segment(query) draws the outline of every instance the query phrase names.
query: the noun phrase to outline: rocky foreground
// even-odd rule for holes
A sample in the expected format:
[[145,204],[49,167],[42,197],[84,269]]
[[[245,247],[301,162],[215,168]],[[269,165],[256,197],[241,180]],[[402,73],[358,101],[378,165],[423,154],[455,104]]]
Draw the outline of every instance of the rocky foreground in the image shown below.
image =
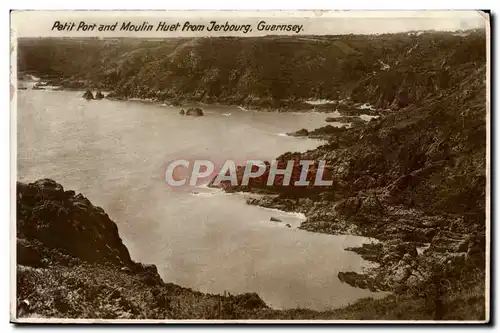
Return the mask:
[[[100,207],[94,205],[82,195],[70,190],[64,190],[61,185],[50,179],[42,179],[31,184],[17,183],[17,318],[92,318],[115,319],[355,319],[432,319],[433,311],[428,308],[425,299],[401,295],[392,295],[381,300],[363,299],[350,306],[336,310],[320,312],[303,309],[277,310],[269,308],[256,293],[237,295],[221,295],[205,294],[162,281],[155,266],[134,262],[120,238],[116,225]],[[481,306],[481,285],[442,299],[450,309],[443,319],[484,319],[484,310]]]
[[[27,242],[35,259],[19,258],[19,287],[18,302],[29,301],[28,313],[53,316],[100,317],[104,308],[111,306],[110,317],[156,318],[429,319],[456,319],[481,320],[485,318],[486,181],[486,38],[483,30],[472,30],[459,35],[447,32],[426,32],[417,36],[404,33],[373,36],[323,36],[305,40],[290,37],[178,39],[146,42],[125,39],[110,45],[105,41],[48,39],[19,41],[19,70],[46,78],[50,84],[70,89],[92,86],[111,92],[107,98],[144,98],[174,104],[190,101],[241,105],[266,110],[338,111],[349,127],[326,126],[313,130],[300,129],[292,135],[327,140],[325,145],[305,153],[286,153],[276,159],[285,165],[288,160],[325,160],[329,167],[325,173],[334,181],[331,187],[290,187],[264,185],[267,174],[244,187],[222,184],[225,190],[265,193],[263,197],[249,200],[250,204],[304,213],[308,218],[300,227],[305,230],[330,234],[347,233],[376,238],[379,242],[352,250],[379,265],[364,274],[345,272],[338,274],[341,280],[354,286],[392,292],[393,296],[380,300],[363,300],[340,310],[321,312],[298,310],[278,311],[266,308],[256,295],[248,296],[255,305],[241,306],[235,299],[221,298],[237,309],[229,314],[218,311],[220,296],[200,294],[160,282],[154,270],[131,262],[114,230],[111,243],[92,240],[93,247],[81,243],[84,253],[64,241],[76,242],[82,227],[85,235],[98,239],[101,231],[117,229],[112,222],[103,230],[95,225],[106,220],[104,213],[73,193],[53,199],[36,194],[41,184],[18,185],[18,245]],[[96,271],[101,264],[97,258],[104,258],[114,275],[113,284],[123,289],[121,297],[140,309],[132,313],[129,306],[115,306],[114,295],[108,298],[84,296],[90,285],[108,285]],[[89,303],[85,310],[73,303],[56,311],[52,292],[58,282],[63,284],[63,300],[74,297]],[[153,289],[148,284],[138,284],[131,295],[128,279],[137,280],[148,274],[157,282]],[[91,271],[75,278],[90,277],[83,287],[73,286],[70,277],[77,268]],[[153,306],[155,295],[162,295],[178,307]],[[360,113],[380,116],[366,123],[354,120]],[[204,300],[198,307],[186,302],[185,297]],[[55,240],[49,236],[62,233],[74,236]],[[49,275],[57,279],[44,290]],[[318,99],[327,101],[321,105],[307,103]],[[36,266],[46,258],[50,261],[46,266]],[[82,213],[86,223],[79,223]],[[87,52],[80,52],[83,44]]]

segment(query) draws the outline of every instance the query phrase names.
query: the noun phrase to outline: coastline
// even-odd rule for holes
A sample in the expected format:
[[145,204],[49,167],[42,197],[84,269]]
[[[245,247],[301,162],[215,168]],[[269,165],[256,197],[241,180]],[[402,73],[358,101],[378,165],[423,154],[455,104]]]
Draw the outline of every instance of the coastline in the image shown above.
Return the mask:
[[[325,126],[313,130],[301,129],[285,135],[323,140],[324,144],[305,152],[286,153],[276,158],[279,162],[304,160],[327,161],[333,185],[329,187],[268,186],[258,177],[247,187],[222,185],[227,193],[252,192],[262,196],[247,199],[248,204],[304,214],[307,219],[299,225],[302,230],[326,234],[350,234],[373,238],[378,241],[347,249],[376,264],[366,272],[345,271],[338,274],[339,280],[357,288],[393,293],[382,300],[361,300],[337,311],[322,313],[297,310],[274,311],[263,305],[259,297],[251,296],[249,308],[233,302],[221,314],[220,299],[193,293],[211,302],[190,303],[169,307],[162,300],[175,298],[169,290],[149,289],[148,284],[159,282],[132,263],[116,277],[126,288],[134,284],[120,274],[129,269],[142,276],[137,283],[145,288],[147,296],[135,298],[135,306],[144,307],[143,298],[157,305],[153,312],[134,312],[135,317],[236,318],[277,316],[281,318],[338,318],[466,320],[488,318],[489,267],[487,263],[489,244],[487,186],[490,177],[487,144],[489,109],[486,103],[489,63],[485,50],[488,46],[487,34],[477,28],[460,37],[449,32],[327,37],[325,44],[299,40],[291,46],[281,45],[279,36],[260,39],[208,39],[160,41],[140,48],[125,41],[112,49],[102,41],[87,41],[93,55],[80,53],[81,44],[64,40],[19,40],[21,70],[51,73],[42,84],[74,89],[109,90],[108,99],[127,100],[137,99],[176,107],[192,103],[215,103],[266,112],[337,112],[340,117],[325,119]],[[16,221],[24,228],[33,229],[34,222],[42,220],[41,229],[67,228],[60,217],[76,211],[81,214],[92,205],[72,192],[63,194],[51,180],[27,185],[29,195],[18,198],[28,218]],[[60,252],[78,257],[86,254],[71,253],[72,244],[62,244],[43,233],[33,235],[34,244],[20,244],[34,268],[28,272],[42,281],[60,280],[61,276],[38,275],[47,258],[64,267],[76,262]],[[115,237],[117,232],[111,232],[115,247],[108,250],[95,234],[90,237],[102,252],[90,252],[92,261],[103,258],[116,264],[116,252],[122,262],[130,262]],[[109,287],[103,302],[114,310],[96,317],[116,316],[123,306]],[[85,220],[100,232],[99,222],[110,226],[100,210],[91,208],[92,218]],[[43,296],[50,300],[58,314],[66,312],[69,305],[52,295],[52,290]],[[39,240],[48,242],[56,252],[39,250]],[[69,303],[73,315],[82,316],[81,309]],[[344,121],[349,126],[335,127],[327,122]],[[74,277],[63,282],[73,291]],[[66,279],[73,270],[72,266],[61,275]],[[92,282],[101,280],[101,271]],[[66,62],[69,56],[75,63]]]
[[[399,239],[404,245],[394,244],[394,239],[388,239],[387,235],[381,235],[379,231],[368,231],[364,229],[356,222],[348,222],[349,218],[342,217],[343,213],[338,216],[337,212],[317,212],[318,208],[310,201],[306,201],[295,203],[290,200],[265,195],[275,193],[274,190],[253,188],[252,190],[244,189],[236,189],[236,192],[254,192],[264,195],[259,199],[249,199],[246,203],[267,208],[290,212],[305,214],[307,220],[300,224],[299,228],[306,231],[330,234],[347,234],[378,239],[383,246],[372,247],[371,245],[345,249],[360,254],[382,267],[365,274],[350,272],[338,275],[340,280],[356,287],[367,288],[371,290],[390,291],[394,290],[394,283],[399,284],[391,277],[397,274],[400,266],[404,265],[406,271],[411,271],[407,266],[414,266],[415,262],[403,257],[409,253],[416,253],[416,249],[426,244],[430,244],[437,231],[420,235],[409,242]],[[346,136],[348,141],[352,140],[351,129],[356,133],[365,132],[368,125],[373,122],[380,123],[384,118],[381,110],[377,110],[377,118],[371,118],[367,121],[363,121],[355,127],[335,127],[327,124],[323,127],[312,131],[299,130],[293,133],[286,133],[286,135],[304,137],[322,140],[326,143],[318,148],[338,145],[338,139],[332,137],[333,135]],[[137,97],[127,98],[116,96],[106,96],[107,99],[138,101],[159,104],[164,104],[165,100]],[[364,112],[365,110],[376,111],[366,107],[366,103],[355,103],[343,100],[340,104],[348,107],[356,113]],[[352,205],[349,193],[343,193],[333,201],[334,206]],[[335,103],[335,110],[331,110],[332,101],[326,100],[327,103],[322,113],[331,113],[336,112],[341,117],[348,118],[352,113],[341,114],[337,107],[340,103]],[[340,216],[340,220],[336,220],[333,226],[323,227],[321,214],[325,214],[331,218]],[[190,100],[185,100],[186,104],[207,105],[220,105],[231,106],[220,102],[206,103]],[[395,252],[402,263],[395,264],[391,261],[384,261],[381,257],[395,257]],[[280,109],[257,108],[253,107],[253,111],[280,112]],[[360,202],[369,201],[368,206],[373,206],[373,196],[365,195]],[[461,237],[458,241],[449,240],[448,247],[458,247],[454,243],[466,241]],[[327,206],[318,210],[329,210],[332,201],[330,197],[325,201]],[[287,108],[288,112],[310,112],[310,110]],[[390,207],[396,211],[406,212],[404,207]],[[224,191],[235,192],[234,188],[224,187]],[[232,105],[236,107],[245,109],[250,106]],[[430,246],[429,257],[435,247]],[[408,279],[408,274],[404,274],[404,279]],[[446,242],[447,236],[441,236]],[[355,198],[356,206],[359,199]],[[170,106],[180,106],[174,103]],[[339,211],[344,208],[334,208]]]
[[[374,107],[367,102],[354,102],[349,99],[330,100],[318,98],[314,99],[273,100],[269,101],[256,98],[251,101],[243,104],[237,102],[238,98],[198,98],[194,96],[185,95],[166,98],[161,97],[135,96],[127,96],[117,93],[112,86],[99,85],[100,89],[92,89],[102,91],[105,95],[105,99],[121,101],[135,101],[148,102],[175,107],[194,105],[205,106],[209,105],[232,106],[245,111],[274,112],[280,113],[285,112],[307,113],[314,112],[322,114],[336,113],[339,117],[346,116],[360,116],[377,117],[382,116],[389,110]],[[86,82],[82,84],[79,80],[73,81],[68,81],[62,78],[38,77],[31,73],[21,73],[20,77],[30,77],[29,81],[36,84],[32,89],[37,90],[49,90],[80,91],[83,93],[89,85],[94,87],[94,85]]]
[[[166,320],[179,319],[221,319],[234,322],[257,319],[280,320],[360,320],[376,313],[372,320],[405,318],[426,319],[425,304],[409,296],[389,295],[381,299],[365,298],[343,307],[332,310],[318,311],[303,309],[273,309],[268,307],[257,294],[251,292],[239,295],[223,294],[206,294],[163,281],[160,277],[155,265],[148,265],[132,261],[126,248],[121,241],[116,225],[100,207],[95,206],[82,195],[70,190],[64,190],[61,185],[49,179],[42,179],[30,184],[17,183],[17,208],[18,212],[17,233],[17,317],[14,321],[22,322],[31,318],[105,318],[109,320],[148,319]],[[475,309],[462,308],[452,310],[452,315],[474,318],[482,314]],[[72,214],[78,212],[79,218],[68,224],[64,214]],[[79,252],[81,244],[95,244],[86,252]],[[465,291],[456,301],[467,302],[469,296]],[[90,228],[84,233],[77,231],[81,222]],[[42,220],[33,220],[34,212],[42,212]],[[31,229],[36,224],[41,224],[45,231]],[[58,207],[66,213],[56,213],[52,207]],[[45,280],[42,286],[36,281]],[[59,237],[62,231],[66,237]]]

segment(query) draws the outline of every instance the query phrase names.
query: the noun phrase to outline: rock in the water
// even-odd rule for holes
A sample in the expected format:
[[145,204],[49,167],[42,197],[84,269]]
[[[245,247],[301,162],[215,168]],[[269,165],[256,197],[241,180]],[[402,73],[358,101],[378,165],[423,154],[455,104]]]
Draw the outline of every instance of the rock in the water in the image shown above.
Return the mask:
[[93,100],[94,98],[93,93],[88,89],[83,95],[82,97],[88,100]]
[[272,222],[281,222],[283,221],[279,219],[274,217],[271,217],[270,220]]
[[181,109],[179,113],[179,115],[185,115],[185,110],[183,109]]
[[95,99],[99,100],[104,98],[104,97],[103,93],[99,90],[96,92]]
[[291,225],[290,224],[286,224],[286,227],[291,228]]
[[203,110],[200,108],[197,107],[193,108],[189,108],[185,113],[185,115],[194,116],[204,116]]
[[304,129],[301,129],[295,132],[289,133],[287,133],[287,135],[299,137],[302,136],[307,136],[309,135],[309,131],[307,129],[303,128]]

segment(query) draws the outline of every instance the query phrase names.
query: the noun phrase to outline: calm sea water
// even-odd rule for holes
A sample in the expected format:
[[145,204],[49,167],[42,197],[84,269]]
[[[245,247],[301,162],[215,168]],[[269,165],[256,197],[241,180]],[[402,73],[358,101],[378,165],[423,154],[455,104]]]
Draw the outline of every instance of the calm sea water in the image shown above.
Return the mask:
[[[345,247],[361,244],[365,239],[353,236],[335,236],[306,232],[296,228],[304,218],[299,215],[247,205],[242,194],[228,194],[202,187],[173,189],[166,184],[163,173],[164,164],[174,159],[208,158],[214,161],[256,159],[271,159],[287,151],[304,151],[315,148],[320,142],[310,139],[287,137],[282,134],[302,128],[313,129],[325,124],[325,114],[272,113],[248,111],[235,107],[205,106],[206,117],[178,116],[178,108],[136,101],[85,101],[79,92],[20,90],[18,94],[18,180],[29,182],[44,177],[52,178],[67,188],[81,192],[95,204],[102,207],[118,225],[120,233],[134,260],[157,265],[163,280],[204,292],[219,293],[226,291],[233,293],[256,292],[270,305],[277,308],[304,307],[321,310],[338,307],[375,294],[343,284],[336,278],[339,271],[360,270],[368,264],[354,253],[343,251]],[[271,216],[281,218],[285,223],[269,222]],[[289,222],[293,228],[284,227]]]

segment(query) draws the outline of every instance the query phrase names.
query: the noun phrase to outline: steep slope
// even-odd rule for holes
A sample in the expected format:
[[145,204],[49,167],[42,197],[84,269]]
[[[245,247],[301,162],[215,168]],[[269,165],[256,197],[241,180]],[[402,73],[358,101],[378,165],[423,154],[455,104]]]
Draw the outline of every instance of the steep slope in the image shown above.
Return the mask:
[[[304,134],[329,140],[328,144],[304,153],[286,153],[276,159],[284,163],[292,158],[298,167],[299,160],[325,160],[328,167],[326,175],[334,184],[329,187],[266,186],[267,173],[247,186],[232,187],[223,183],[226,190],[261,191],[270,194],[258,199],[251,199],[248,203],[286,210],[305,212],[307,219],[300,228],[311,231],[329,233],[353,233],[376,238],[383,242],[354,250],[380,266],[365,274],[340,273],[339,278],[347,283],[364,288],[393,291],[403,295],[416,295],[429,301],[436,319],[441,319],[449,309],[442,308],[442,298],[474,285],[484,285],[485,272],[486,214],[486,183],[487,179],[486,144],[486,67],[483,50],[465,53],[466,48],[459,48],[445,58],[445,65],[434,63],[438,67],[419,67],[420,77],[430,77],[448,72],[450,85],[436,89],[434,85],[419,85],[419,80],[409,75],[408,64],[401,63],[386,71],[392,75],[401,75],[398,81],[405,82],[421,99],[412,103],[408,94],[395,99],[406,103],[397,103],[391,112],[386,112],[378,119],[373,119],[365,125],[346,128],[324,127]],[[292,172],[292,183],[299,178],[299,172]]]
[[450,87],[458,82],[456,65],[465,63],[468,58],[484,63],[485,31],[471,31],[467,37],[456,36],[451,33],[429,32],[417,36],[407,34],[320,36],[308,37],[220,38],[175,39],[145,41],[130,39],[103,40],[91,39],[74,40],[60,39],[19,39],[19,70],[52,77],[52,84],[68,87],[94,87],[110,91],[115,98],[140,97],[175,103],[186,101],[218,102],[272,109],[311,109],[303,101],[310,98],[339,99],[350,97],[355,102],[370,102],[379,108],[402,107],[422,100],[426,95]]

